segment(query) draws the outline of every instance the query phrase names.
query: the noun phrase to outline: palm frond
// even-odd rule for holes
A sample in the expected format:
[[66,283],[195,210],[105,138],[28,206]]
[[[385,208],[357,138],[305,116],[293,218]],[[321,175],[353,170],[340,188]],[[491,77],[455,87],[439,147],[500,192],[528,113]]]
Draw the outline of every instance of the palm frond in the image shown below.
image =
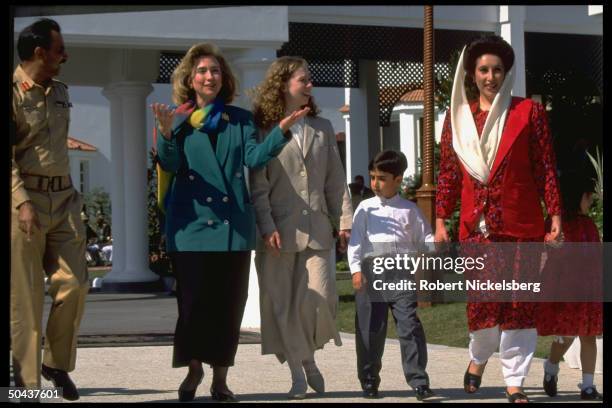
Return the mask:
[[587,150],[587,154],[594,168],[596,173],[595,186],[595,192],[597,195],[599,200],[603,200],[603,158],[600,153],[598,147],[596,147],[595,158]]

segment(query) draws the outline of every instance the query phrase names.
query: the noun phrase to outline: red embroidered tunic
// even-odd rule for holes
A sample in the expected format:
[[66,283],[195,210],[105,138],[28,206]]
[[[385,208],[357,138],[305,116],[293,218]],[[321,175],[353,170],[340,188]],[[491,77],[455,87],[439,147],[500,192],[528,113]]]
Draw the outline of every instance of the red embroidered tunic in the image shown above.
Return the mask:
[[[539,194],[544,201],[549,215],[557,215],[561,213],[558,183],[556,173],[556,162],[551,135],[543,106],[538,103],[533,103],[529,121],[530,130],[529,135],[529,161],[532,167],[531,173]],[[441,159],[438,179],[436,201],[436,218],[449,218],[454,211],[462,189],[464,175],[462,170],[462,166],[452,146],[452,130],[449,110],[445,118],[441,140]],[[491,234],[502,233],[505,229],[502,213],[502,197],[508,159],[511,155],[507,153],[491,179],[486,186],[472,177],[474,188],[474,213],[483,212],[488,229]],[[474,118],[479,137],[480,137],[489,111],[481,111],[477,101],[470,105]]]

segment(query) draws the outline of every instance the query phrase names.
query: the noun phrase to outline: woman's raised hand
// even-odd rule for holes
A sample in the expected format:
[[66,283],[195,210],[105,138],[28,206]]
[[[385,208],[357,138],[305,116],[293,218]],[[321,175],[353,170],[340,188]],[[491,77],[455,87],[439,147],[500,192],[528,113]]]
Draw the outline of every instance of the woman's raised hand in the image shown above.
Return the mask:
[[307,115],[310,110],[311,109],[307,106],[301,109],[296,110],[286,117],[280,121],[279,126],[283,133],[287,132],[295,123]]
[[171,109],[168,105],[157,103],[152,103],[151,107],[157,120],[159,124],[159,128],[161,132],[163,137],[170,140],[171,136],[171,130],[174,117],[175,113],[175,109]]

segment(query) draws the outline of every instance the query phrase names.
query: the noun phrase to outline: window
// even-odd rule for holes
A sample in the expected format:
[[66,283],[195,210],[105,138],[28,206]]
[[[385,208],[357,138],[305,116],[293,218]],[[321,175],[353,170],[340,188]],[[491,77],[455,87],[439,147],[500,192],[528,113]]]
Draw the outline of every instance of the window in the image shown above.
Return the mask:
[[89,160],[81,160],[79,163],[79,189],[81,193],[87,193],[89,190]]

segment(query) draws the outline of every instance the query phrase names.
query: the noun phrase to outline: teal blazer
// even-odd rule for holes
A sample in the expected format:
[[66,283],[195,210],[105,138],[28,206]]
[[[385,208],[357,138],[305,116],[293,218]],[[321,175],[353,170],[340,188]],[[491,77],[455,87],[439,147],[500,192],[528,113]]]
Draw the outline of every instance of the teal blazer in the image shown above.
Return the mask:
[[261,144],[257,143],[257,132],[251,112],[234,106],[227,105],[219,126],[216,151],[214,151],[208,135],[204,131],[196,130],[188,123],[186,115],[174,120],[170,141],[163,137],[157,138],[157,151],[162,168],[175,174],[169,191],[165,198],[166,217],[165,225],[167,252],[202,251],[244,251],[254,249],[256,240],[255,212],[246,185],[243,166],[253,169],[265,166],[267,162],[276,156],[290,139],[285,136],[277,125]]

